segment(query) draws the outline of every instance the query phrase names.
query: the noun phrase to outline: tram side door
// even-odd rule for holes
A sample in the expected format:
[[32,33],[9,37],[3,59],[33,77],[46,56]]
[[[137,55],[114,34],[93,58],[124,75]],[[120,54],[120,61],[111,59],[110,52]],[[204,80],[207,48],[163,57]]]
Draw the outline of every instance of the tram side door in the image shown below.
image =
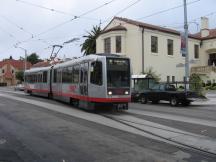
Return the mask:
[[80,94],[83,95],[87,96],[88,94],[88,63],[83,63],[82,65],[81,63],[80,74]]
[[62,69],[58,69],[57,72],[57,89],[59,97],[60,99],[62,95]]

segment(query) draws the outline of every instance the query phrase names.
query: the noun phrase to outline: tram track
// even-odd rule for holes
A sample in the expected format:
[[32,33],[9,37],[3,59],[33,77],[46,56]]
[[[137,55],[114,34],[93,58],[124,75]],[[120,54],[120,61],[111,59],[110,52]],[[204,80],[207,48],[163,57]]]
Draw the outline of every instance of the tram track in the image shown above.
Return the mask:
[[[170,144],[172,144],[181,149],[185,149],[196,152],[197,154],[197,152],[208,157],[211,157],[216,158],[216,153],[200,148],[187,144],[183,143],[184,142],[179,142],[175,140],[170,139],[172,138],[167,138],[158,134],[152,132],[147,130],[145,130],[136,126],[133,125],[135,124],[139,125],[143,125],[144,124],[136,123],[135,123],[132,121],[121,119],[116,118],[111,115],[103,114],[99,114],[105,118],[112,120],[119,123],[137,130],[155,137],[161,139],[161,140],[166,142]],[[181,135],[189,135],[191,136],[193,134],[181,133],[183,132],[174,131],[167,129],[162,128],[149,125],[144,125],[146,126],[162,130],[175,133],[179,133]]]
[[[111,124],[113,125],[112,126],[123,131],[125,130],[126,131],[124,128],[128,127],[131,128],[130,132],[132,129],[141,132],[149,136],[148,138],[154,137],[151,139],[159,139],[159,141],[165,142],[169,144],[171,144],[179,148],[183,149],[192,150],[197,153],[197,152],[208,157],[216,158],[216,150],[212,151],[206,150],[202,148],[196,147],[192,145],[187,144],[182,142],[177,141],[170,138],[165,137],[151,131],[140,128],[140,127],[145,126],[153,129],[157,129],[163,131],[165,131],[169,133],[175,133],[179,135],[180,136],[193,136],[193,134],[188,132],[189,133],[184,133],[181,131],[174,131],[172,130],[146,124],[140,123],[138,121],[136,122],[129,120],[118,118],[119,117],[126,115],[131,117],[135,117],[135,115],[125,112],[127,113],[119,113],[116,115],[117,114],[108,113],[110,114],[101,113],[97,113],[97,115],[102,117],[106,119],[106,120],[110,120],[108,125],[108,123],[105,123],[105,125],[110,126],[110,122],[111,121],[116,122]],[[29,103],[38,105],[40,102],[35,103],[34,104],[32,100],[26,99],[22,99],[18,97],[3,95],[5,97],[17,100],[22,101]],[[89,119],[87,119],[87,116],[85,117],[81,117],[82,116],[80,113],[80,117],[90,121],[96,122],[95,119],[93,119],[89,117]],[[41,106],[46,108],[51,106],[52,105],[48,106],[49,104],[46,106],[42,104],[42,101],[40,106]],[[123,126],[116,126],[116,123],[120,123],[119,124]],[[95,116],[95,115],[90,113],[88,116]],[[57,109],[57,106],[55,111],[59,111],[59,106]],[[79,117],[79,114],[76,114],[76,117]],[[74,116],[74,112],[70,115]],[[100,120],[103,121],[105,120],[101,118]],[[70,111],[68,108],[67,111]],[[65,113],[68,114],[68,112]]]

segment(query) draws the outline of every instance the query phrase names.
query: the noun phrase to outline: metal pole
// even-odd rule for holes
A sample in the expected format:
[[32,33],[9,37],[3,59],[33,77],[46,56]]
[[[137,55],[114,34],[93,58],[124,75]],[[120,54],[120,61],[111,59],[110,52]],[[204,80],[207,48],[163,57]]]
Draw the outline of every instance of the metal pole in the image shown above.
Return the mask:
[[24,83],[26,83],[26,81],[25,78],[26,80],[25,73],[25,72],[27,68],[27,50],[25,48],[25,62],[24,75],[23,74],[24,78]]
[[186,3],[187,0],[184,0],[184,22],[185,38],[186,47],[185,56],[185,76],[186,86],[185,90],[187,91],[189,88],[189,84],[186,83],[189,81],[189,60],[188,45],[188,29],[187,14],[187,3],[186,5],[187,1]]
[[145,71],[144,68],[144,28],[142,28],[142,73],[143,75]]

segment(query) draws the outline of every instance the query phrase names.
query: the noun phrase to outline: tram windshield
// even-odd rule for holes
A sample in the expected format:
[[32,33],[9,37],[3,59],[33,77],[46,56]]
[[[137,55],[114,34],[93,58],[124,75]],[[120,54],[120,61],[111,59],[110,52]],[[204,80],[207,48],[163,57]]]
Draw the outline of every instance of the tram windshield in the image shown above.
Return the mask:
[[108,87],[129,87],[130,85],[130,66],[129,59],[112,58],[108,58],[107,61],[107,83]]

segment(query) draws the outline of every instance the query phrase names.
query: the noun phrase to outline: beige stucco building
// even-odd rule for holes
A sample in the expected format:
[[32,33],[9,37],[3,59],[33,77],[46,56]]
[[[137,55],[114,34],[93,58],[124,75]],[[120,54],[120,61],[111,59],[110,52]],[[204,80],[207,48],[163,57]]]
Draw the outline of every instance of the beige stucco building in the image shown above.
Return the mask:
[[[124,55],[130,58],[132,63],[133,70],[133,74],[141,74],[145,70],[151,67],[159,74],[161,75],[161,81],[182,81],[184,77],[185,71],[184,69],[185,57],[183,57],[180,50],[181,48],[181,39],[180,32],[175,30],[170,29],[148,24],[124,18],[114,17],[112,21],[105,27],[101,35],[97,38],[96,53],[115,53],[120,55]],[[190,72],[193,73],[197,73],[201,75],[204,81],[211,80],[213,83],[216,79],[216,67],[214,66],[216,63],[216,29],[209,29],[208,24],[208,19],[204,17],[201,20],[201,31],[196,34],[189,34],[189,50]]]

